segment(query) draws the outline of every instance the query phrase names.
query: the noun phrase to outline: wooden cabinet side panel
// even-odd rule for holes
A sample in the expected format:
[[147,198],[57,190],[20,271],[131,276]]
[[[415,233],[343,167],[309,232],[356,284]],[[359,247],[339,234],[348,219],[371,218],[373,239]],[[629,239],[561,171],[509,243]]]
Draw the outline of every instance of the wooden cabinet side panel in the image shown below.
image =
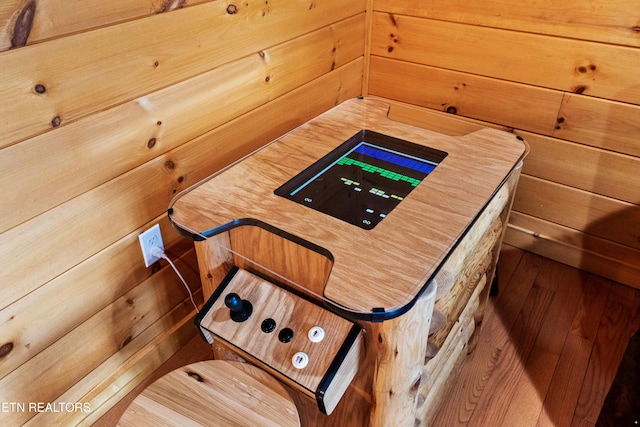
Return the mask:
[[317,302],[321,302],[324,286],[330,273],[332,262],[326,256],[293,241],[268,231],[258,226],[241,226],[233,229],[229,232],[236,265],[247,270],[265,275],[273,281],[298,292],[302,291]]

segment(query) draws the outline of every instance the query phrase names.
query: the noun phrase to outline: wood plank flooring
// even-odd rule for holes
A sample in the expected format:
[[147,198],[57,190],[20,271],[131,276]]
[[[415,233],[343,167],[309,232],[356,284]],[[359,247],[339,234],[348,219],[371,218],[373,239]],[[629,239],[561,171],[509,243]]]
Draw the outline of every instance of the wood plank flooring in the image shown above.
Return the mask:
[[640,325],[640,291],[633,289],[506,245],[502,249],[498,267],[500,286],[499,296],[490,298],[484,318],[478,345],[462,366],[435,418],[434,426],[579,426],[594,426],[607,393],[614,378],[628,341]]

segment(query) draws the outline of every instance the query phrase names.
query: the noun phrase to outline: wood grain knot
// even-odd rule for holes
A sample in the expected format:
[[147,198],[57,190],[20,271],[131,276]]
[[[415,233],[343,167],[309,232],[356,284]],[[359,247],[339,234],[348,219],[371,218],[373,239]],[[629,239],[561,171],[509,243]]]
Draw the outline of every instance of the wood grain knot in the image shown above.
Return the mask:
[[597,66],[593,64],[588,64],[590,65],[583,65],[576,67],[576,71],[580,74],[593,73],[597,70]]
[[148,140],[147,146],[149,149],[153,148],[156,144],[157,140],[156,138],[152,138]]
[[187,371],[189,372],[186,372],[189,377],[193,378],[199,382],[204,383],[204,379],[201,375],[197,373],[192,371]]
[[579,86],[578,86],[573,89],[573,93],[579,94],[583,94],[587,89],[587,86],[581,85]]
[[42,84],[36,84],[34,90],[39,94],[44,94],[46,91],[46,87]]
[[174,170],[176,167],[175,163],[171,160],[167,160],[165,163],[165,167],[169,170]]
[[128,336],[122,343],[120,348],[123,348],[131,342],[133,337],[132,336]]
[[52,127],[56,128],[60,126],[61,124],[61,120],[60,116],[55,116],[51,121],[51,123]]
[[11,39],[11,48],[20,47],[26,45],[31,30],[36,9],[36,1],[31,1],[22,9],[16,20]]
[[232,15],[237,13],[238,12],[238,8],[234,4],[230,4],[226,9],[227,13]]
[[171,10],[175,9],[182,8],[186,5],[186,0],[165,0],[162,5],[157,11],[157,13],[162,13]]
[[450,114],[457,114],[457,108],[454,106],[448,106],[445,111]]
[[0,347],[0,359],[4,358],[5,357],[13,350],[14,346],[14,345],[11,341],[10,343],[6,343],[1,346]]

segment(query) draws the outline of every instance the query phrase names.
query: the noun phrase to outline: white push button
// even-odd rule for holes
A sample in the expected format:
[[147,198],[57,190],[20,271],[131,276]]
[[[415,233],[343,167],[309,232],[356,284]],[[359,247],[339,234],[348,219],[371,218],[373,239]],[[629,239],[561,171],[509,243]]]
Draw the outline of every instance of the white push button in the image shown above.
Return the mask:
[[293,356],[292,361],[292,363],[294,367],[298,369],[302,369],[306,367],[309,361],[309,358],[307,354],[303,352],[298,352]]
[[309,330],[308,335],[309,340],[315,343],[322,341],[325,335],[325,332],[322,327],[318,326],[314,326]]

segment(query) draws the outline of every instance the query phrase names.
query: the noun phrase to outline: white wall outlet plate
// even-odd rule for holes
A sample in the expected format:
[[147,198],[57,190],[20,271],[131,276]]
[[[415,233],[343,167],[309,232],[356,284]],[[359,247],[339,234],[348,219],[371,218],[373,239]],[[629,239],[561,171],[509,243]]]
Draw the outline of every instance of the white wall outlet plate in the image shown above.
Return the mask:
[[157,224],[139,235],[139,240],[146,268],[148,267],[160,259],[157,255],[152,255],[152,250],[155,246],[164,252],[164,247],[159,224]]

